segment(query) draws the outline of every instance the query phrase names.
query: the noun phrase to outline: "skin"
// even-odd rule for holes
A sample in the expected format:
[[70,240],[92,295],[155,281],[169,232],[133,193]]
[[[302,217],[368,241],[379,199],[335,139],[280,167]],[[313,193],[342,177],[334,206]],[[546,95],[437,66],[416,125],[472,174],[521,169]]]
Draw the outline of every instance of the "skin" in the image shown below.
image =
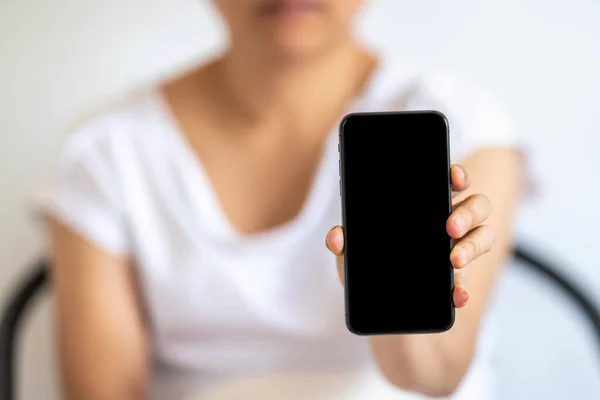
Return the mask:
[[[268,12],[270,5],[261,0],[221,0],[214,2],[227,23],[232,45],[223,56],[164,85],[161,90],[190,145],[201,159],[225,214],[239,232],[249,236],[290,221],[298,214],[304,204],[325,140],[343,112],[345,104],[360,91],[376,65],[377,60],[354,41],[350,29],[361,2],[357,0],[329,0],[317,11],[298,14]],[[520,176],[519,156],[512,150],[495,148],[478,151],[452,170],[452,183],[456,191],[454,212],[448,223],[448,233],[459,240],[451,258],[459,274],[454,299],[458,307],[456,324],[449,332],[438,335],[389,336],[371,339],[373,353],[382,371],[391,382],[400,387],[435,396],[451,394],[460,382],[472,359],[479,324],[498,273],[510,250],[510,224],[517,199]],[[143,304],[135,277],[135,267],[130,260],[108,253],[70,229],[58,219],[52,222],[53,280],[64,397],[70,400],[134,400],[147,398],[151,371],[151,351]],[[343,230],[338,227],[330,232],[326,240],[341,269],[343,253]],[[462,215],[468,223],[460,230],[451,222]],[[463,248],[468,256],[461,261],[457,257]],[[397,231],[410,230],[409,226],[396,226]],[[407,248],[406,257],[414,257]],[[463,279],[468,269],[468,283]],[[390,304],[390,308],[407,306]],[[397,282],[400,287],[410,282]]]
[[[450,331],[436,335],[411,335],[379,336],[370,339],[374,355],[384,375],[397,386],[434,397],[447,396],[455,392],[473,359],[478,329],[496,279],[510,252],[511,246],[511,219],[514,213],[519,185],[520,167],[519,155],[515,151],[507,149],[485,149],[477,152],[466,160],[462,166],[452,166],[451,178],[454,191],[453,201],[454,209],[447,222],[447,231],[456,241],[450,258],[455,269],[456,285],[454,292],[454,303],[457,308],[455,324]],[[343,283],[343,227],[334,227],[328,234],[326,240],[327,247],[337,256],[338,273]],[[398,227],[400,237],[402,230],[409,231],[410,227]],[[403,306],[390,304],[390,309]],[[466,279],[469,283],[467,292]]]

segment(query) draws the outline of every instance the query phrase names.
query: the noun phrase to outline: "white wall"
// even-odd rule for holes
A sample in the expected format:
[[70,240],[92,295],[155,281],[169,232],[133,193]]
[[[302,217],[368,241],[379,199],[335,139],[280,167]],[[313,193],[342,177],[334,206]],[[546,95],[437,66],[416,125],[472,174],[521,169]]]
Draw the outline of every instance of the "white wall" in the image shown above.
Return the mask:
[[[589,0],[572,0],[568,2],[533,0],[505,0],[500,2],[420,0],[371,0],[369,12],[360,28],[367,39],[410,60],[449,69],[483,84],[507,105],[521,129],[530,151],[529,159],[540,189],[540,197],[524,206],[517,228],[523,237],[555,252],[575,267],[570,271],[592,288],[600,289],[600,236],[597,232],[600,221],[600,125],[597,120],[600,98],[600,3]],[[222,43],[219,26],[203,0],[3,0],[0,4],[0,194],[0,301],[29,261],[42,250],[43,240],[29,213],[27,199],[59,147],[65,130],[73,118],[93,103],[133,86],[151,81],[202,58]],[[33,361],[49,367],[48,306],[32,323],[26,341],[35,343],[26,351],[27,365]],[[54,378],[35,370],[27,372],[43,380],[41,385],[29,385],[23,389],[27,399],[49,398],[45,389]]]

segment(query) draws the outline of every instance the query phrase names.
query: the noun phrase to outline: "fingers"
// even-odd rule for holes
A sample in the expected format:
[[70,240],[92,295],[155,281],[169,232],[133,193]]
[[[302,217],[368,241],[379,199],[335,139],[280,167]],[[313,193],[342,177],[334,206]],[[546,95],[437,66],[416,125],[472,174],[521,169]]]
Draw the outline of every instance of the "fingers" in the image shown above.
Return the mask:
[[477,194],[469,197],[457,205],[448,220],[446,225],[447,233],[454,239],[460,238],[472,229],[486,221],[491,213],[491,205],[486,196]]
[[465,278],[465,270],[458,270],[454,269],[454,282],[453,301],[455,308],[460,308],[465,306],[470,297],[470,296],[466,289]]
[[[448,234],[454,239],[459,239],[453,248],[450,257],[453,267],[460,270],[477,258],[491,250],[493,243],[493,233],[487,226],[481,225],[487,220],[491,213],[491,205],[487,197],[480,195],[472,195],[458,204],[449,218],[446,226]],[[451,178],[453,197],[470,186],[470,182],[465,169],[459,166],[451,166]],[[455,273],[455,287],[453,293],[453,300],[455,308],[461,308],[465,306],[471,297],[464,286],[462,270]]]
[[453,301],[454,305],[456,308],[460,308],[464,307],[467,303],[470,297],[469,293],[467,292],[463,286],[459,285],[457,287],[456,285],[453,294]]
[[[481,254],[488,251],[491,246],[491,240],[487,240],[487,227],[479,226],[467,235],[455,246],[451,255],[451,261],[458,256],[454,255],[459,252],[459,257],[453,264],[456,268],[460,268]],[[343,230],[340,226],[336,226],[329,231],[326,238],[326,246],[333,254],[337,256],[337,268],[340,281],[344,283],[343,263],[344,237]],[[453,293],[453,303],[456,308],[461,308],[466,305],[470,297],[464,285],[461,272],[455,273],[455,287]],[[464,250],[467,255],[462,256]]]
[[450,256],[451,262],[454,268],[461,269],[477,258],[490,251],[493,245],[493,234],[491,229],[484,225],[482,225],[477,227],[470,232],[456,243],[451,252]]
[[340,226],[336,226],[329,231],[326,238],[326,246],[336,257],[337,270],[339,279],[342,284],[344,283],[343,251],[344,249],[344,239],[343,230]]
[[470,186],[470,182],[466,170],[462,166],[458,165],[452,165],[450,171],[450,176],[452,191],[454,196],[465,190]]
[[343,254],[344,244],[344,237],[342,228],[340,226],[336,226],[329,231],[326,238],[326,246],[331,252],[337,256],[341,256]]

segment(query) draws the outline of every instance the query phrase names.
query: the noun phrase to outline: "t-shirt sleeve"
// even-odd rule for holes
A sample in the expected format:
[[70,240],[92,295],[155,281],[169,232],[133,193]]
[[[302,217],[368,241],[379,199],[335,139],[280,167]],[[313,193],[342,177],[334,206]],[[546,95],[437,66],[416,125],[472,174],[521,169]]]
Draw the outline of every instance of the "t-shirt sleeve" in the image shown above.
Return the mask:
[[436,73],[423,77],[412,92],[408,104],[408,108],[419,109],[435,109],[445,114],[448,119],[450,127],[450,140],[451,154],[454,162],[458,162],[478,150],[486,148],[511,148],[522,151],[522,144],[515,125],[504,108],[487,93],[475,84],[446,74]]
[[128,242],[123,203],[123,194],[120,186],[116,163],[112,155],[110,142],[103,135],[103,130],[108,128],[92,124],[74,133],[64,147],[46,187],[42,208],[43,215],[55,218],[89,241],[108,252],[119,255],[123,255],[128,252]]

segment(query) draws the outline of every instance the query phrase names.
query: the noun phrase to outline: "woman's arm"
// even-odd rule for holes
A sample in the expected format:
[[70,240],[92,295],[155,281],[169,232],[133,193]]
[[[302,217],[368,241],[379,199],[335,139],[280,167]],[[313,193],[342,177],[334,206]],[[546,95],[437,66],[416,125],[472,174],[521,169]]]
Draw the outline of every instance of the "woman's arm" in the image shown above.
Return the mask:
[[471,298],[465,307],[456,311],[456,320],[452,330],[438,335],[409,335],[376,337],[371,340],[373,352],[383,372],[391,382],[401,387],[433,396],[446,396],[454,392],[462,380],[473,358],[479,326],[500,269],[504,265],[511,250],[511,232],[513,216],[521,184],[520,167],[520,155],[515,151],[504,149],[480,150],[462,163],[469,175],[471,186],[455,200],[459,201],[473,194],[478,193],[486,195],[491,203],[493,212],[485,224],[494,231],[494,245],[491,251],[471,263],[465,272],[467,279],[466,285]]
[[[433,397],[447,396],[454,392],[462,380],[473,358],[480,323],[500,269],[511,252],[511,234],[512,222],[521,184],[521,164],[520,155],[517,151],[501,148],[480,150],[462,163],[469,176],[470,186],[453,199],[454,205],[470,197],[470,201],[464,202],[455,212],[464,213],[476,226],[484,219],[488,232],[494,235],[494,247],[486,238],[485,231],[479,231],[474,241],[465,237],[459,242],[470,254],[470,262],[465,271],[468,279],[466,283],[470,298],[468,304],[462,308],[466,300],[463,290],[459,290],[457,307],[455,325],[447,332],[436,335],[400,335],[378,336],[370,339],[374,356],[383,374],[396,386]],[[343,235],[340,229],[333,229],[328,236],[327,245],[332,252],[338,255],[338,271],[343,281]],[[460,174],[462,182],[458,182],[459,190],[464,188],[466,183],[464,174]],[[489,202],[476,198],[470,196],[483,193]],[[488,219],[489,203],[494,211]],[[399,305],[389,304],[390,310]],[[462,286],[461,280],[457,280],[457,284]],[[455,291],[455,304],[457,301],[457,292]]]
[[146,398],[148,371],[148,355],[142,314],[131,268],[127,261],[104,252],[57,221],[52,224],[52,245],[53,255],[52,281],[57,310],[59,343],[64,397],[70,400],[136,400]]

